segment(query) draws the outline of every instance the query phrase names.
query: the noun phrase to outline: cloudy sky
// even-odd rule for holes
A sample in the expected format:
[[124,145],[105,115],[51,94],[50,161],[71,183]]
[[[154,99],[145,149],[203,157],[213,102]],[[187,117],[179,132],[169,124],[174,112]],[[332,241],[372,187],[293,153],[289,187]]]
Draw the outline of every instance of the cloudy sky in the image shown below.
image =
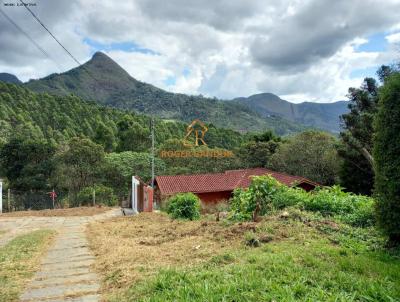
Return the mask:
[[[328,0],[219,0],[134,0],[130,1],[100,0],[24,0],[37,5],[31,8],[43,22],[80,62],[85,62],[97,51],[105,52],[138,80],[150,83],[170,91],[229,98],[264,92],[272,92],[290,101],[297,102],[303,101],[330,102],[344,99],[349,86],[359,86],[364,76],[374,76],[378,66],[400,60],[400,0]],[[0,71],[16,74],[23,81],[76,67],[75,63],[34,19],[24,7],[4,5],[12,3],[17,4],[18,0],[0,0],[1,10],[11,19],[53,59],[48,59],[29,39],[0,13]]]

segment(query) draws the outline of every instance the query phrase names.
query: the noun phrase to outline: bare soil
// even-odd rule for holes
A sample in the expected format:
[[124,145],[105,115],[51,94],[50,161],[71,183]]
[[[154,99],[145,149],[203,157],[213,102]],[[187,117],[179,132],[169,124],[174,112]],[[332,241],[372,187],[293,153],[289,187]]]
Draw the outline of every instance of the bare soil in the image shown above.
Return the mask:
[[77,216],[91,216],[103,213],[111,209],[108,207],[75,207],[77,208],[57,209],[37,210],[23,211],[19,211],[1,214],[0,217],[19,217],[30,216],[51,217],[55,217],[62,216],[66,217]]

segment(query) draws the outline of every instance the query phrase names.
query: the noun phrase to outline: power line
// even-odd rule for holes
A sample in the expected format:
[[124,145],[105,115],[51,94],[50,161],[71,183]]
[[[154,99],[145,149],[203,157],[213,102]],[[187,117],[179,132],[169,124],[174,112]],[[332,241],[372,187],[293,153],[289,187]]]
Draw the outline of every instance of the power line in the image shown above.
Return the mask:
[[31,37],[30,37],[28,33],[27,33],[17,24],[1,9],[0,8],[0,13],[17,29],[33,44],[35,45],[37,49],[41,51],[43,55],[55,63],[55,64],[60,71],[62,72],[62,68],[61,67],[45,50]]
[[30,13],[36,20],[51,36],[68,54],[78,65],[83,65],[64,47],[61,43],[50,31],[36,15],[28,6],[27,4],[26,4],[21,0],[20,1],[23,5]]
[[23,5],[29,12],[34,18],[50,35],[63,49],[79,66],[83,68],[92,79],[99,84],[101,83],[87,70],[85,66],[80,63],[72,54],[70,51],[69,52],[65,46],[56,38],[54,34],[51,33],[51,32],[37,16],[28,6],[27,4],[26,4],[21,0],[20,1]]

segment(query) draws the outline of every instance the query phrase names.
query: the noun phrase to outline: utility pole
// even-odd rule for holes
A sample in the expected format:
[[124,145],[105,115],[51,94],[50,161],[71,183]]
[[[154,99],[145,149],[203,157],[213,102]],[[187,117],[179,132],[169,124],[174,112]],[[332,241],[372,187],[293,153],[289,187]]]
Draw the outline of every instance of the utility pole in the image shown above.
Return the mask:
[[154,188],[155,170],[155,144],[154,127],[154,116],[152,116],[151,127],[152,148],[151,163],[151,176],[152,174],[151,183],[151,187]]
[[53,189],[51,194],[52,200],[53,210],[55,207],[55,198],[56,194],[54,188]]
[[96,204],[96,194],[95,189],[93,189],[93,193],[92,197],[93,201],[93,206],[97,205]]
[[8,200],[7,198],[8,202],[8,212],[11,212],[11,189],[8,189]]
[[4,180],[0,179],[0,215],[2,212],[2,193],[3,181]]

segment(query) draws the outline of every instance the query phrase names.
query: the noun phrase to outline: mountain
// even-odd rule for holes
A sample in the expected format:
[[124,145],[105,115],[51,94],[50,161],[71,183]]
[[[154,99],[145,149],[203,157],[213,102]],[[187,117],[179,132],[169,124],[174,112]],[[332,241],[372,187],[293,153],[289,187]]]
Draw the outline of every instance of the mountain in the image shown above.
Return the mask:
[[279,135],[302,131],[306,128],[302,125],[286,120],[280,116],[263,117],[246,106],[237,102],[229,103],[215,99],[168,92],[146,83],[141,82],[133,78],[119,65],[103,53],[97,52],[87,63],[61,74],[53,74],[38,80],[30,80],[25,87],[37,92],[45,92],[58,95],[68,95],[72,93],[85,99],[95,101],[101,104],[116,108],[132,110],[147,114],[154,114],[162,118],[178,120],[189,122],[197,118],[220,127],[230,128],[241,131],[257,131],[272,129]]
[[[151,147],[150,130],[150,117],[145,115],[118,109],[101,106],[93,102],[88,102],[76,96],[55,96],[47,94],[35,93],[21,86],[0,82],[0,145],[19,135],[25,139],[45,140],[57,144],[76,136],[85,136],[100,144],[104,145],[109,151],[118,150],[118,142],[123,142],[125,146],[129,145],[129,150],[140,151],[146,150]],[[246,136],[232,130],[209,126],[206,140],[209,147],[216,147],[232,149],[241,145]],[[181,139],[185,136],[187,124],[180,122],[155,119],[155,139],[157,146],[169,139]]]
[[15,75],[7,73],[0,73],[0,81],[2,82],[16,84],[22,84],[22,83]]
[[246,98],[243,97],[234,99],[233,102],[235,102],[244,105],[266,117],[275,116],[279,116],[295,123],[299,123],[307,126],[321,129],[336,133],[340,132],[340,123],[339,116],[348,112],[347,106],[348,102],[342,101],[331,103],[319,103],[305,102],[296,104],[286,101],[271,93],[263,93],[250,96]]

